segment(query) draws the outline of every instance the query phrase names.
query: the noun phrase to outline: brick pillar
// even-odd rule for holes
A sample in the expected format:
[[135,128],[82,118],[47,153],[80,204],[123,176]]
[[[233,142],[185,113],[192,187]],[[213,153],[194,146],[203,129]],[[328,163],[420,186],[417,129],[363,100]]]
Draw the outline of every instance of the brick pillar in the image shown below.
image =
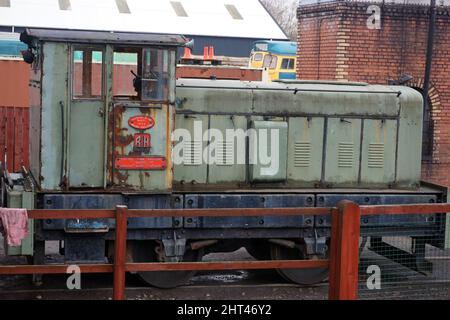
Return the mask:
[[[406,84],[419,90],[422,88],[425,69],[429,7],[418,5],[379,4],[381,11],[381,29],[371,29],[366,26],[371,13],[367,13],[370,3],[337,1],[330,3],[300,6],[298,12],[298,78],[315,80],[361,81],[376,84],[387,84],[390,79],[397,80],[403,75],[410,75],[414,78]],[[423,178],[430,181],[450,186],[450,11],[450,7],[438,7],[437,13],[436,32],[431,81],[432,83],[429,91],[431,103],[431,117],[434,130],[433,151],[428,159],[424,159]]]

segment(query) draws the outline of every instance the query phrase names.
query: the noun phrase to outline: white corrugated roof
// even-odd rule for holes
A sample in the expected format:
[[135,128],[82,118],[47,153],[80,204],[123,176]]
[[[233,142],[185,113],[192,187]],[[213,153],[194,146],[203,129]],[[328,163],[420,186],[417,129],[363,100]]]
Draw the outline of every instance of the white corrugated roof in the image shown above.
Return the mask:
[[[286,39],[285,34],[263,7],[258,0],[129,0],[9,0],[10,7],[2,7],[0,1],[0,25],[7,26],[69,29],[113,31],[122,32],[143,32],[194,35],[264,39]],[[173,4],[170,2],[180,2],[188,17],[178,16],[173,6],[180,8],[180,4]],[[230,10],[237,10],[238,14],[230,15]],[[228,9],[226,5],[235,6]],[[62,11],[61,8],[70,8]]]

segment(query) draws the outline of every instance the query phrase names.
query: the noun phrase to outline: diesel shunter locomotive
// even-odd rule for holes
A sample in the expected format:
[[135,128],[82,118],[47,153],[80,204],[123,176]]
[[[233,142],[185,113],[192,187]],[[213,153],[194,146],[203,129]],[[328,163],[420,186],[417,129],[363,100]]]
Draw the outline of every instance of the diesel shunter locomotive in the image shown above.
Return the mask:
[[[409,87],[293,80],[268,83],[212,80],[176,79],[177,49],[189,43],[184,36],[63,30],[28,29],[20,37],[29,46],[23,57],[30,65],[30,168],[24,168],[21,174],[4,174],[3,192],[6,206],[43,209],[113,209],[117,205],[126,205],[132,209],[329,207],[346,198],[361,204],[402,204],[447,202],[447,189],[421,181],[422,95]],[[313,215],[298,217],[134,218],[128,222],[128,241],[129,259],[136,262],[167,261],[197,261],[210,252],[230,252],[243,247],[257,259],[312,259],[328,256],[330,234],[330,219]],[[101,263],[112,256],[114,245],[114,222],[107,219],[87,220],[42,220],[30,225],[30,235],[20,247],[8,247],[8,254],[32,256],[35,263],[43,263],[46,241],[58,241],[67,263],[86,262]],[[441,248],[449,246],[444,213],[432,217],[416,215],[398,220],[381,216],[365,218],[362,222],[362,235],[372,242],[382,243],[383,238],[406,234],[414,241],[413,254],[419,262],[424,260],[425,244]],[[183,284],[192,276],[192,272],[144,272],[137,274],[150,285],[167,288]],[[298,284],[312,284],[325,280],[328,271],[321,269],[307,270],[277,270],[285,278]],[[126,59],[135,63],[125,65]]]

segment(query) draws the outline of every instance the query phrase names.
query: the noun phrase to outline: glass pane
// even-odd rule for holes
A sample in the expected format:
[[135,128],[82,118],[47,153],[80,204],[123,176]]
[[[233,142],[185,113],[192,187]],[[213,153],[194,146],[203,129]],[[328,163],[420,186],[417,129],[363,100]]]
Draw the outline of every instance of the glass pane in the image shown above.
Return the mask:
[[294,69],[295,64],[295,60],[293,59],[283,59],[282,62],[281,69],[286,69],[290,70]]
[[260,53],[258,53],[254,55],[254,61],[262,61],[263,55]]
[[277,64],[278,58],[276,56],[272,56],[272,59],[270,65],[270,69],[275,69],[277,68]]
[[91,82],[92,89],[91,90],[91,97],[95,97],[100,98],[102,97],[102,92],[103,80],[102,82],[103,74],[103,52],[101,51],[92,51],[92,55],[91,62],[92,63]]
[[264,58],[263,67],[269,67],[272,59],[272,56],[270,55],[266,55]]
[[289,69],[294,69],[295,67],[295,59],[290,59]]
[[76,97],[81,97],[82,95],[82,90],[83,68],[83,51],[82,51],[76,50],[78,51],[74,51],[73,64],[73,80],[72,84],[73,88],[73,96]]
[[84,49],[75,50],[73,56],[73,67],[72,82],[73,98],[86,98],[90,99],[95,98],[101,99],[103,95],[103,52],[95,49],[88,48]]
[[168,73],[169,63],[169,55],[167,50],[155,49],[143,49],[142,80],[142,100],[155,100],[160,101],[167,100],[168,86],[168,81],[169,77]]
[[268,44],[264,43],[256,43],[254,47],[254,51],[268,51]]
[[132,73],[137,74],[138,54],[134,53],[114,52],[113,62],[114,66],[113,77],[113,96],[137,96],[137,93],[133,85],[133,81],[135,77]]

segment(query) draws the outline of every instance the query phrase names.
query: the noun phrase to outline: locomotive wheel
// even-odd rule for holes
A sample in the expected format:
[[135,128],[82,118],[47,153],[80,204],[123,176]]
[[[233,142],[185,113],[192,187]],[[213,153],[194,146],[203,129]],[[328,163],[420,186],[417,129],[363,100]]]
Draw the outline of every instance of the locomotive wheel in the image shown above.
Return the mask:
[[[328,268],[316,268],[314,269],[277,269],[277,272],[285,279],[290,282],[302,285],[312,285],[320,283],[325,280],[328,276]],[[301,250],[297,249],[293,249],[278,245],[271,243],[270,252],[272,260],[305,260],[305,254]]]
[[[152,286],[163,289],[168,289],[177,287],[186,283],[195,273],[195,271],[167,271],[165,272],[138,272],[137,274],[143,281]],[[165,262],[157,257],[161,255],[156,252],[164,249],[156,242],[154,241],[135,241],[130,245],[131,257],[132,261],[136,263],[153,262]],[[188,262],[195,262],[200,261],[203,255],[201,250],[194,251],[192,250],[187,250],[183,258],[183,261]]]

